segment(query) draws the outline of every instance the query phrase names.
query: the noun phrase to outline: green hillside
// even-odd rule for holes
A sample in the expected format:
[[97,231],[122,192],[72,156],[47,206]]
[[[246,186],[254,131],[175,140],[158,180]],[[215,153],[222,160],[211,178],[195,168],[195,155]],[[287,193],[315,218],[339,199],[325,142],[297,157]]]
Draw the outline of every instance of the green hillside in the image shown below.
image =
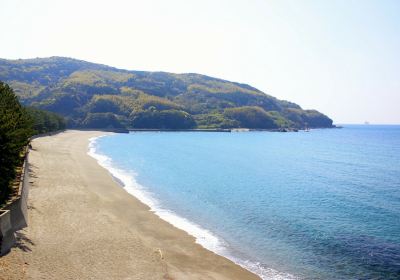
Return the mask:
[[198,74],[177,74],[162,72],[128,71],[69,58],[57,57],[46,58],[11,60],[0,59],[0,80],[8,83],[19,97],[22,104],[59,113],[65,117],[69,127],[102,128],[165,128],[178,129],[197,128],[252,128],[273,129],[277,128],[332,127],[332,119],[314,110],[304,110],[296,104],[270,96],[248,85],[227,81]]

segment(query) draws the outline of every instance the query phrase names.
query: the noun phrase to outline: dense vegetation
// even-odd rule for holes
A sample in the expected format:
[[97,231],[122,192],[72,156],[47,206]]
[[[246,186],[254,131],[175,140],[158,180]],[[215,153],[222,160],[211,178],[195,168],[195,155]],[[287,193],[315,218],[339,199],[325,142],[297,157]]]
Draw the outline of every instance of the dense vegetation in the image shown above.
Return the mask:
[[7,85],[1,82],[0,83],[0,205],[11,192],[10,185],[11,181],[16,177],[16,168],[21,165],[22,158],[21,154],[23,147],[27,145],[29,137],[32,135],[32,123],[27,113],[18,101],[11,88]]
[[31,108],[24,108],[19,102],[17,97],[8,85],[0,81],[0,206],[7,198],[11,192],[11,183],[16,177],[18,168],[22,165],[23,159],[23,152],[24,148],[28,143],[30,137],[35,134],[48,132],[65,128],[65,122],[61,117],[53,113]]
[[141,128],[170,129],[186,129],[195,128],[196,124],[192,116],[184,111],[176,110],[166,110],[158,111],[153,107],[148,110],[142,111],[134,115],[132,126],[137,128]]
[[66,123],[63,117],[55,113],[46,111],[31,107],[24,108],[25,109],[30,119],[31,119],[33,132],[35,134],[40,134],[66,129]]
[[228,117],[237,121],[239,127],[254,128],[258,128],[269,129],[278,128],[278,124],[274,121],[273,115],[259,107],[251,106],[244,106],[246,107],[231,108],[225,109],[224,114]]
[[10,83],[23,104],[61,114],[66,118],[68,127],[109,128],[119,128],[123,127],[134,128],[219,128],[245,127],[250,128],[277,128],[332,127],[332,120],[315,110],[304,110],[296,104],[274,98],[248,85],[236,83],[197,74],[176,74],[160,72],[128,71],[68,58],[53,57],[48,58],[21,60],[0,60],[0,79]]

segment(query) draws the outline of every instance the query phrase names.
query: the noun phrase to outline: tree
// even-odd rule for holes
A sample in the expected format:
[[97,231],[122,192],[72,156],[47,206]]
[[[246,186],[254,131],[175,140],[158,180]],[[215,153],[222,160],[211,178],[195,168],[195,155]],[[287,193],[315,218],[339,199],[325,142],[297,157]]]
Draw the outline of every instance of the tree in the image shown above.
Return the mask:
[[142,111],[137,113],[133,116],[132,126],[135,128],[141,128],[164,129],[186,129],[195,128],[196,124],[192,116],[186,112],[178,110],[169,110],[157,111],[154,107],[150,107],[149,110]]
[[20,104],[12,89],[6,84],[0,81],[0,203],[4,202],[10,193],[10,186],[12,181],[16,175],[16,167],[21,165],[23,160],[21,153],[24,147],[28,144],[29,138],[33,134],[32,121],[29,117],[26,111]]
[[49,132],[54,131],[62,130],[65,129],[66,125],[65,119],[55,113],[46,111],[31,107],[27,107],[26,110],[33,123],[33,127],[35,134],[40,134]]
[[240,127],[247,128],[270,129],[277,128],[278,126],[274,120],[274,116],[259,107],[253,106],[242,106],[244,107],[231,108],[225,109],[224,114],[227,118],[230,118],[240,123]]
[[124,128],[124,127],[113,113],[88,113],[85,119],[82,123],[84,127],[88,128],[99,129],[104,128],[113,129],[117,129]]

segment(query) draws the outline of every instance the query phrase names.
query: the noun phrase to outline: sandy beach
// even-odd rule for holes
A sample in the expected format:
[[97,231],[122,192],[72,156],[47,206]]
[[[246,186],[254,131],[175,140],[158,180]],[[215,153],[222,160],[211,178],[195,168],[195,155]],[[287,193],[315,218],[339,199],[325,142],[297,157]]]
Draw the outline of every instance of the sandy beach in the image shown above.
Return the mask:
[[29,197],[29,227],[18,233],[18,246],[0,260],[0,279],[170,279],[261,279],[222,256],[217,255],[196,244],[193,237],[162,220],[150,211],[148,207],[126,192],[113,179],[107,170],[98,165],[95,159],[87,155],[89,138],[105,134],[104,132],[76,131],[68,131],[55,135],[33,139],[29,160],[31,167],[31,187]]

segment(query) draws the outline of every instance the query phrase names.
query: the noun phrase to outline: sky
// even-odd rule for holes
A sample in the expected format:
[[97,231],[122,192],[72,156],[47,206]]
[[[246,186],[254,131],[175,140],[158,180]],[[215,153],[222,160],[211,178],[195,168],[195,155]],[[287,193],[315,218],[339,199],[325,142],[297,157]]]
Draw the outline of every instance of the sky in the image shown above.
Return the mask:
[[396,0],[190,0],[114,0],[110,1],[96,0],[0,0],[0,29],[1,33],[0,58],[12,59],[57,56],[65,56],[131,70],[165,71],[179,73],[200,73],[232,81],[249,84],[273,96],[294,102],[306,109],[317,109],[332,118],[336,124],[351,123],[400,124],[400,1]]

